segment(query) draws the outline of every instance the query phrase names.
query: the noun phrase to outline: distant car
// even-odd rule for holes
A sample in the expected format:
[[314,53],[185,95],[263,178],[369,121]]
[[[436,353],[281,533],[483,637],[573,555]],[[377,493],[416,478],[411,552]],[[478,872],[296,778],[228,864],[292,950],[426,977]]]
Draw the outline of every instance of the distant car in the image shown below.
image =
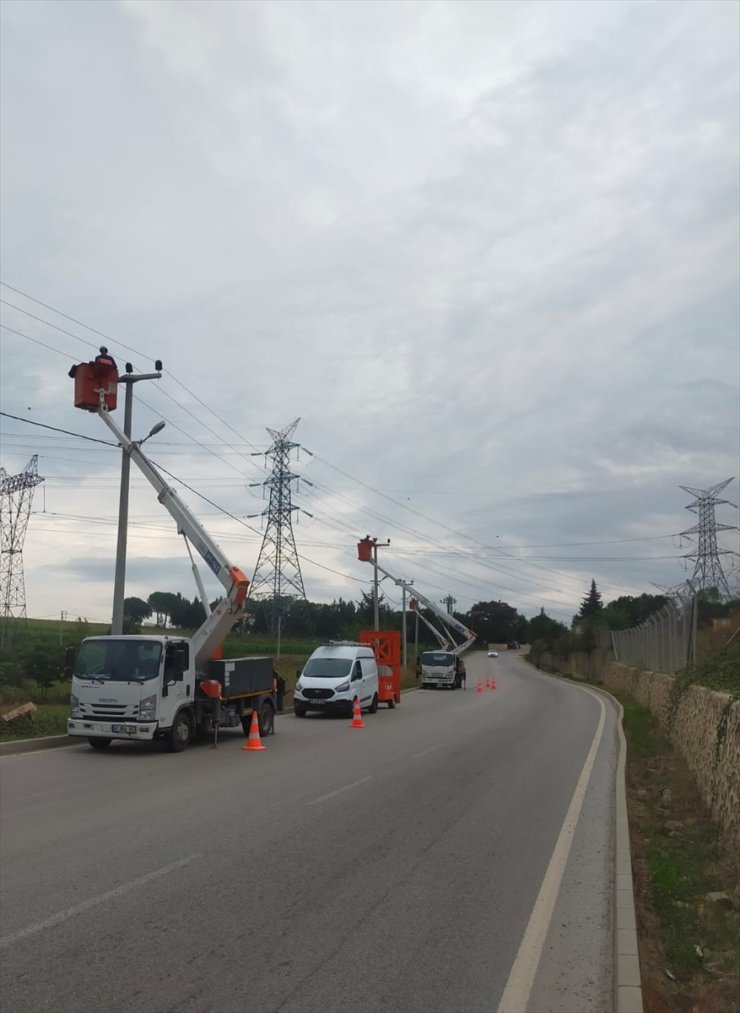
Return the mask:
[[498,652],[494,650],[495,651],[489,651],[488,653],[488,657],[491,658],[497,658],[498,656]]

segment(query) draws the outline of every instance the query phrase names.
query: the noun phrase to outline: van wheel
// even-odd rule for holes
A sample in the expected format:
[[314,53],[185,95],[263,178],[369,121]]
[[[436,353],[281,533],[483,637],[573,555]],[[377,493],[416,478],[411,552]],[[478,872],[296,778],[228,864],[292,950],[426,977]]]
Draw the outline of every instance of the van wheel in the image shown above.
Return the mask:
[[106,750],[110,745],[112,740],[109,738],[89,737],[88,741],[91,747],[97,750]]
[[187,711],[181,710],[175,717],[172,727],[169,731],[166,736],[165,742],[167,750],[171,752],[177,752],[184,751],[190,743],[192,735],[192,727],[190,717]]
[[294,705],[294,716],[302,718],[306,716],[306,711],[304,708],[300,707]]
[[369,713],[374,714],[378,711],[378,696],[376,692],[373,697],[371,704],[369,708]]
[[391,698],[388,702],[388,709],[394,709],[396,705],[395,699]]

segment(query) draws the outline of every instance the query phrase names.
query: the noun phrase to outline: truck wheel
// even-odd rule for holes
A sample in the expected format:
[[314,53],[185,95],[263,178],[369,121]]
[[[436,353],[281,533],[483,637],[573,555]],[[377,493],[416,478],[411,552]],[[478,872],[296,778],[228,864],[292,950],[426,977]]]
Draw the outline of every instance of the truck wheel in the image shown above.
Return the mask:
[[112,740],[108,738],[89,737],[88,741],[91,747],[97,750],[106,750],[110,745]]
[[368,710],[370,714],[375,714],[378,709],[378,696],[376,692],[373,697],[371,704]]
[[388,702],[388,709],[394,709],[396,704],[395,699],[391,698]]
[[189,714],[185,710],[181,710],[175,717],[172,727],[167,734],[165,740],[167,750],[171,752],[179,752],[185,750],[191,741],[192,733],[192,727]]
[[294,716],[302,718],[306,716],[306,711],[304,708],[300,707],[294,705]]
[[260,737],[264,738],[274,733],[275,714],[272,703],[269,699],[265,699],[262,703],[258,714],[258,718]]

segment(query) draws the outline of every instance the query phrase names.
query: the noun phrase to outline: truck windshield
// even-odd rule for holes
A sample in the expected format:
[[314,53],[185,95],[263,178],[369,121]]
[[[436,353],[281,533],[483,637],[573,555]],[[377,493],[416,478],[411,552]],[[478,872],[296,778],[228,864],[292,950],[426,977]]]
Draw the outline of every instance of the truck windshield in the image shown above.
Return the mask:
[[162,644],[154,641],[130,641],[112,638],[103,640],[89,640],[82,643],[75,664],[74,674],[79,678],[89,678],[108,681],[137,681],[141,682],[154,678],[158,675],[162,650]]
[[454,662],[454,655],[444,652],[427,652],[422,655],[422,664],[430,667],[451,666]]
[[315,678],[338,679],[349,677],[353,663],[351,659],[345,658],[317,658],[308,660],[301,674]]

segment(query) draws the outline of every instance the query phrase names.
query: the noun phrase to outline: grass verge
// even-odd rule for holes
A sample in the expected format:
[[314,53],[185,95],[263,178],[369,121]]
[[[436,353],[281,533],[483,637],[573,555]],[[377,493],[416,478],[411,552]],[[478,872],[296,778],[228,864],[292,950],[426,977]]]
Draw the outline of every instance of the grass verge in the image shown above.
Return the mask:
[[0,727],[0,743],[47,736],[66,735],[67,731],[67,719],[69,715],[69,703],[62,704],[52,703],[50,704],[38,704],[36,713],[32,715],[24,715],[10,722],[7,727]]
[[740,1013],[740,860],[723,847],[686,764],[668,740],[649,711],[623,696],[625,734],[627,739],[627,797],[634,875],[635,897],[645,1013]]

